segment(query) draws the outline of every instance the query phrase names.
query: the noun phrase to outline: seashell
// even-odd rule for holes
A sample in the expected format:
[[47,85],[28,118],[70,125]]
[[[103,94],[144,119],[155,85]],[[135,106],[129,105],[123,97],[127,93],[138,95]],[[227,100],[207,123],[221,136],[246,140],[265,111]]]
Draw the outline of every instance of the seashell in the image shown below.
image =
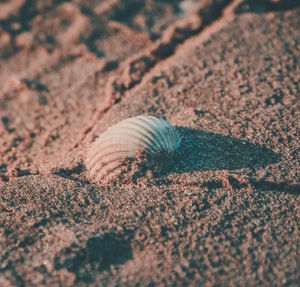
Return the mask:
[[164,120],[151,116],[145,116],[141,115],[123,120],[116,125],[106,130],[92,145],[87,155],[85,163],[91,179],[98,181],[104,177],[110,177],[118,168],[125,159],[136,157],[139,152],[144,152],[147,154],[154,156],[163,153],[169,153],[179,148],[181,140],[181,138],[175,127]]

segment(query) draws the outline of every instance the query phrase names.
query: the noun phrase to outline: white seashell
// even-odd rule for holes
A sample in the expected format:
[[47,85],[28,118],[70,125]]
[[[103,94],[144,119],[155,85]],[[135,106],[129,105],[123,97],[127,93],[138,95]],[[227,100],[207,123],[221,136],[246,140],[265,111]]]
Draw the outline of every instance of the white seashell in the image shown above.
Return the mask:
[[174,151],[179,148],[181,138],[176,129],[166,121],[152,116],[144,116],[142,115],[121,121],[116,125],[106,130],[95,142],[91,147],[87,155],[85,163],[90,175],[91,179],[98,181],[104,177],[109,176],[120,166],[121,162],[127,158],[135,158],[139,152],[143,151],[151,155],[156,155],[160,153],[168,153]]

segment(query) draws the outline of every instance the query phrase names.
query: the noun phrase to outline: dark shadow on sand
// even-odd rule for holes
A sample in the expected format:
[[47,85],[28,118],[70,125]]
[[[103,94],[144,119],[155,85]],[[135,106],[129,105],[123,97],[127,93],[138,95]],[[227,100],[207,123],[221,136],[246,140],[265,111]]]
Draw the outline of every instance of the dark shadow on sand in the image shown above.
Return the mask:
[[181,146],[174,156],[169,156],[170,162],[164,169],[163,174],[176,173],[180,173],[211,170],[220,170],[224,169],[228,170],[232,170],[244,168],[254,168],[263,167],[280,161],[280,155],[263,146],[245,141],[218,134],[207,132],[185,127],[177,127],[178,130],[183,137]]
[[85,245],[86,246],[79,246],[75,244],[61,251],[60,254],[57,254],[54,261],[54,266],[57,271],[64,268],[76,275],[76,282],[93,283],[93,274],[102,272],[109,269],[111,265],[117,266],[122,264],[132,258],[132,251],[130,239],[126,239],[124,235],[111,233],[104,234],[89,238]]
[[249,13],[254,13],[258,14],[267,13],[272,11],[276,12],[277,11],[283,11],[292,9],[300,6],[300,1],[294,0],[275,1],[267,0],[248,0],[243,2],[239,5],[235,11],[236,14]]

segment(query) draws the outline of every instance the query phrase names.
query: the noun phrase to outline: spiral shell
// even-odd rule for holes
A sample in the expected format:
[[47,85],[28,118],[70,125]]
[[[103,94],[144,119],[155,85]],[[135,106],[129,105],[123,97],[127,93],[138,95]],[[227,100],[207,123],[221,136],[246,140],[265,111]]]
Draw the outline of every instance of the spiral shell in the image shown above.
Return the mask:
[[129,118],[120,122],[116,125],[106,130],[92,145],[87,155],[85,163],[91,179],[98,181],[103,178],[111,175],[117,170],[121,163],[123,161],[128,158],[133,158],[137,156],[138,152],[142,151],[150,155],[154,156],[161,153],[168,153],[174,151],[179,148],[181,138],[176,129],[166,121],[152,116],[141,116]]

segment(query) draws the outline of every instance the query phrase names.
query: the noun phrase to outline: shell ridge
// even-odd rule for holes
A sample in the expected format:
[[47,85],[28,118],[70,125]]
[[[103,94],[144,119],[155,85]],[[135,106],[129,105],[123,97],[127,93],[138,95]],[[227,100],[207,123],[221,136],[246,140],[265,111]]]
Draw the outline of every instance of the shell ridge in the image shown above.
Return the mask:
[[160,135],[160,140],[162,147],[163,145],[163,150],[161,151],[169,151],[169,142],[167,138],[168,137],[168,133],[166,130],[170,125],[169,123],[162,119],[159,119],[154,117],[150,117],[150,120],[156,124],[156,127],[157,131]]
[[143,128],[147,130],[153,137],[155,141],[155,145],[157,146],[158,150],[159,151],[160,151],[162,147],[160,143],[159,138],[157,134],[156,128],[153,124],[153,123],[148,121],[147,117],[143,116],[139,116],[135,118],[139,121]]
[[85,159],[86,166],[90,177],[99,181],[105,177],[109,177],[116,173],[118,168],[122,167],[122,161],[126,160],[126,158],[133,158],[137,155],[139,151],[145,151],[146,153],[154,155],[161,152],[170,152],[179,148],[182,138],[181,134],[178,133],[177,129],[168,122],[163,119],[160,119],[153,116],[146,116],[142,115],[124,120],[104,131],[98,139],[90,146]]
[[97,179],[100,181],[104,176],[109,175],[113,175],[113,174],[119,167],[119,162],[116,161],[111,163],[106,166],[105,167],[105,168],[102,173],[97,176]]
[[112,160],[116,160],[120,159],[127,158],[127,152],[121,151],[117,152],[114,152],[107,154],[104,155],[103,158],[100,159],[93,163],[92,167],[91,165],[91,170],[94,169],[95,165],[97,165],[98,162],[99,164],[99,166],[103,166],[108,162]]
[[161,146],[161,143],[159,135],[157,132],[156,126],[152,124],[154,123],[153,122],[149,122],[149,121],[142,118],[140,118],[141,121],[147,124],[148,124],[148,126],[152,129],[154,137],[155,137],[157,144],[157,146],[160,148],[157,150],[162,151],[164,148],[162,144]]
[[[135,132],[129,131],[125,129],[123,128],[125,127],[119,127],[115,129],[111,132],[111,133],[103,135],[103,137],[101,137],[101,141],[103,142],[107,140],[109,141],[113,141],[111,140],[118,142],[122,139],[124,142],[124,137],[128,137],[129,140],[131,136],[132,136],[136,137],[134,138],[140,140],[140,133],[137,137],[137,135]],[[144,143],[148,143],[144,140],[143,141]],[[132,141],[130,142],[135,142],[133,141]]]
[[99,156],[99,154],[110,148],[114,150],[115,149],[119,149],[117,148],[122,147],[123,148],[128,147],[128,151],[129,150],[137,146],[133,143],[129,143],[123,144],[113,143],[113,144],[108,142],[108,144],[101,145],[101,143],[100,143],[93,148],[91,153],[88,155],[87,159],[89,162],[94,160],[95,158]]
[[155,127],[149,126],[149,123],[148,126],[145,127],[146,130],[150,132],[154,139],[156,148],[156,153],[160,151],[162,149],[161,142],[159,140],[159,135],[158,135],[156,130]]
[[172,151],[172,143],[171,138],[173,134],[173,127],[168,124],[166,126],[165,124],[164,130],[161,132],[164,132],[164,136],[167,147],[167,151]]
[[151,120],[156,126],[156,130],[159,135],[160,135],[159,139],[161,144],[163,148],[161,151],[161,152],[165,151],[169,151],[168,148],[165,138],[165,131],[167,126],[169,126],[169,124],[165,121],[162,119],[158,119],[154,117],[150,117],[149,120]]
[[106,169],[106,166],[111,163],[114,162],[121,162],[121,161],[126,159],[126,157],[112,157],[107,159],[110,159],[108,160],[107,160],[98,165],[94,165],[92,169],[91,167],[91,174],[95,174],[95,173],[99,172],[100,169]]
[[147,143],[150,144],[153,150],[156,145],[157,147],[154,136],[149,129],[148,130],[145,126],[138,124],[140,123],[135,122],[133,123],[127,123],[132,125],[124,125],[124,128],[129,128],[135,131],[143,137],[146,137],[149,142]]
[[168,148],[167,151],[173,151],[177,149],[178,149],[179,145],[180,145],[181,139],[175,127],[173,126],[168,122],[162,119],[158,119],[154,117],[153,117],[152,121],[160,121],[161,124],[163,124],[164,128],[161,129],[161,132],[164,133],[163,138],[167,139],[168,144]]
[[[95,142],[92,147],[90,151],[87,156],[87,161],[90,161],[94,159],[97,155],[108,147],[111,146],[111,147],[118,146],[117,142],[116,144],[110,144],[110,143],[105,145],[101,145],[101,141],[100,143],[96,142]],[[123,144],[122,146],[124,146]]]
[[[155,146],[155,152],[156,154],[156,150],[160,148],[159,147],[156,142],[155,134],[150,130],[149,129],[147,126],[142,125],[139,123],[136,122],[135,121],[134,126],[138,126],[140,129],[136,131],[138,132],[142,135],[146,136],[149,140],[154,148]],[[147,132],[148,133],[144,133],[143,130]],[[134,130],[136,129],[134,128],[133,128]]]
[[166,132],[164,133],[165,141],[167,146],[167,150],[170,151],[172,150],[172,143],[171,141],[172,131],[173,133],[172,129],[167,126],[165,128]]
[[[125,159],[127,157],[134,157],[134,154],[130,153],[131,152],[127,149],[119,150],[121,149],[113,149],[111,152],[107,153],[103,153],[98,156],[94,157],[89,163],[89,167],[92,168],[98,163],[96,162],[105,162],[104,160],[105,158],[114,154],[124,155]],[[120,156],[120,158],[124,158],[122,157]]]
[[158,119],[154,117],[151,120],[157,122],[158,130],[161,135],[161,141],[163,142],[164,146],[164,151],[170,152],[172,150],[171,147],[171,143],[169,139],[170,137],[170,131],[171,131],[173,127],[168,122],[163,119]]
[[[121,129],[120,130],[118,129],[113,131],[115,132],[101,139],[104,141],[114,140],[117,142],[119,142],[119,140],[124,140],[124,136],[125,136],[132,141],[128,141],[128,143],[131,142],[129,143],[135,144],[143,148],[144,149],[152,150],[151,153],[155,152],[152,148],[151,145],[147,144],[147,143],[145,140],[133,133],[128,132]],[[134,137],[134,141],[132,140]]]
[[[90,173],[92,177],[96,176],[97,178],[99,180],[103,178],[104,176],[109,174],[112,166],[112,169],[117,169],[120,163],[119,159],[114,161],[110,161],[112,162],[105,164],[107,165],[102,166],[98,169],[97,169]],[[100,171],[99,173],[100,169],[102,169],[101,173]],[[97,173],[99,171],[98,175],[96,175]]]

